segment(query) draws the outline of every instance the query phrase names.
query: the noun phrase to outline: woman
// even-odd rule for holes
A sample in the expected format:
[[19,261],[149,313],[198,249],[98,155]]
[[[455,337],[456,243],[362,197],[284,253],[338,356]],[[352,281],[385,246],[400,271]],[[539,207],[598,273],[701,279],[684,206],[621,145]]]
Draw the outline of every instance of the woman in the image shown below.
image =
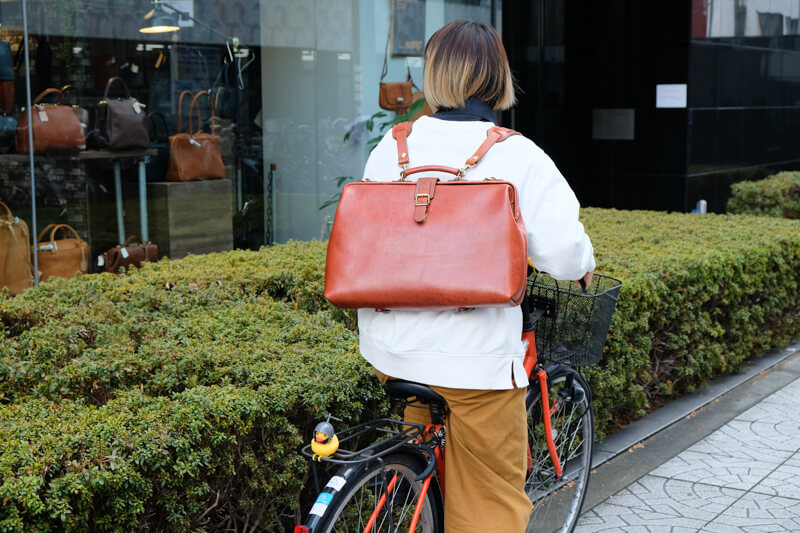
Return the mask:
[[[521,339],[522,317],[520,307],[506,308],[480,308],[470,311],[380,312],[370,309],[359,309],[360,351],[383,379],[387,376],[429,384],[448,401],[445,525],[446,532],[524,532],[532,506],[523,489],[527,463],[527,435],[524,399],[528,380],[523,365],[524,348]],[[493,28],[481,22],[456,21],[443,27],[432,36],[425,47],[424,93],[435,114],[416,121],[408,138],[409,166],[442,165],[459,168],[484,140],[498,110],[509,109],[515,102],[514,89],[508,61],[501,40]],[[589,283],[595,265],[591,243],[578,219],[579,204],[567,183],[548,156],[529,139],[517,134],[493,146],[476,167],[468,172],[465,179],[499,178],[515,183],[528,236],[529,254],[537,268],[559,279],[583,280]],[[366,164],[364,177],[374,181],[398,179],[396,142],[389,132],[377,146]]]

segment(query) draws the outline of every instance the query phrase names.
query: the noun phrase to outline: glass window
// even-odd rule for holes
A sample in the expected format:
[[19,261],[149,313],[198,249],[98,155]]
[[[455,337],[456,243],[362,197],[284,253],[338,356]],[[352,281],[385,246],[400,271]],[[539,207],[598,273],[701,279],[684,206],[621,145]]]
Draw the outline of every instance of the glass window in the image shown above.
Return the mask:
[[[0,125],[0,197],[37,232],[51,224],[67,224],[90,248],[89,272],[107,270],[102,254],[132,237],[132,243],[150,241],[158,246],[160,258],[243,248],[251,249],[291,239],[325,239],[330,231],[341,183],[361,177],[370,142],[384,133],[395,114],[378,106],[379,82],[386,62],[385,82],[404,81],[410,75],[417,89],[422,91],[422,49],[428,37],[446,22],[463,18],[491,22],[499,20],[500,0],[73,0],[28,0],[25,14],[22,1],[0,1],[0,37],[8,51],[0,50],[0,76],[9,119],[27,123],[29,86],[34,136],[32,170],[26,149],[15,140],[16,127],[9,122]],[[64,133],[51,127],[63,122],[81,129],[78,138],[41,142]],[[78,122],[61,113],[67,108]]]

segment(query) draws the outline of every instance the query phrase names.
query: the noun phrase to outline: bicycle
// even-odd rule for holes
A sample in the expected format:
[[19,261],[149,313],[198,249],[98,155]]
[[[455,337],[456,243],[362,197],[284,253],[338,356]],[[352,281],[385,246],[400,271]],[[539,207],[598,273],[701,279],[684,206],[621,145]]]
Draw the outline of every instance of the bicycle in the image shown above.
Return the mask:
[[[529,525],[535,523],[538,531],[571,532],[575,527],[587,492],[594,435],[591,389],[576,367],[593,364],[601,358],[621,284],[617,279],[596,274],[590,292],[574,288],[571,282],[560,282],[539,273],[529,283],[523,303],[523,340],[527,342],[524,365],[529,377],[526,405],[528,416],[528,471],[525,488],[533,504]],[[402,412],[408,407],[423,406],[431,412],[431,424],[425,426],[391,418],[379,418],[337,432],[338,448],[328,457],[316,455],[314,443],[303,447],[302,453],[311,459],[318,496],[304,523],[295,527],[294,533],[383,532],[406,532],[437,533],[443,531],[444,508],[443,503],[446,430],[444,422],[447,407],[444,399],[426,385],[393,379],[385,384],[392,410]],[[319,485],[316,464],[322,462],[341,466],[322,489]],[[322,422],[317,428],[316,436],[333,437],[333,429]]]

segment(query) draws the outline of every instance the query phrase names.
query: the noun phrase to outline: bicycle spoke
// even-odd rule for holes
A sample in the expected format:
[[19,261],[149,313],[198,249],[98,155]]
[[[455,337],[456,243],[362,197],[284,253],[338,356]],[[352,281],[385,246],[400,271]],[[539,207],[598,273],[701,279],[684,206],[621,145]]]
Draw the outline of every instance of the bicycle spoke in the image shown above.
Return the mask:
[[575,381],[586,390],[589,385],[582,385],[583,379],[574,371],[567,369],[550,376],[551,398],[558,398],[554,412],[550,415],[553,441],[563,471],[560,480],[556,476],[554,463],[547,446],[542,422],[543,418],[541,398],[529,409],[529,443],[533,466],[526,482],[526,490],[533,503],[531,522],[537,531],[571,531],[577,519],[583,500],[589,475],[592,431],[591,410],[587,397],[577,402],[569,401],[564,394],[566,384]]
[[[389,484],[393,488],[389,494],[385,494],[383,472],[376,470],[370,473],[360,486],[353,491],[347,502],[336,514],[330,530],[336,533],[364,533],[364,529],[374,514],[374,519],[367,533],[407,532],[413,519],[422,486],[422,483],[414,483],[416,473],[405,465],[399,466],[387,466],[386,474],[390,480],[397,476],[396,482]],[[413,533],[437,533],[436,521],[431,509],[432,505],[427,497],[423,503],[422,513]],[[377,513],[376,508],[383,496],[387,497]]]
[[403,522],[404,517],[414,508],[409,504],[409,498],[413,492],[412,490],[408,490],[406,496],[402,509],[402,513],[398,520],[397,525],[398,529]]

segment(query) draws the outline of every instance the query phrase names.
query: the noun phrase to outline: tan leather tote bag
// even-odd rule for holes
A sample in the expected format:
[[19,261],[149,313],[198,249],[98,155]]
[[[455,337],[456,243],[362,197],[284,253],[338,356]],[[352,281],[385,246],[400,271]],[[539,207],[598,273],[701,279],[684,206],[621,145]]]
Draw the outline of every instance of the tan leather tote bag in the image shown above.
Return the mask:
[[[527,236],[519,208],[516,188],[512,183],[495,179],[469,181],[462,179],[465,172],[478,163],[491,146],[518,132],[493,126],[487,133],[487,139],[461,170],[444,166],[426,166],[406,169],[409,162],[406,137],[411,132],[411,122],[406,122],[393,127],[393,135],[397,141],[401,180],[391,182],[353,182],[344,187],[336,213],[328,246],[326,263],[325,296],[334,305],[347,308],[406,309],[425,310],[516,306],[521,302],[526,284],[527,264]],[[435,171],[454,174],[457,178],[448,182],[429,175]],[[422,175],[416,182],[405,179],[414,174]]]
[[[182,102],[185,95],[191,95],[191,91],[185,91],[179,96],[178,127],[177,134],[169,137],[170,159],[167,175],[167,181],[192,181],[204,179],[224,179],[226,175],[221,153],[220,138],[215,133],[215,126],[213,101],[207,91],[198,92],[193,98],[189,110],[188,133],[182,133]],[[211,133],[202,132],[199,99],[204,95],[209,97]],[[195,111],[197,115],[197,130],[193,131],[193,122],[192,118]]]
[[[44,282],[53,277],[71,278],[80,273],[86,273],[88,269],[89,248],[87,243],[83,240],[73,228],[65,224],[50,224],[43,229],[37,240],[38,264],[40,276],[40,281]],[[57,238],[59,232],[62,234]]]
[[11,295],[17,295],[33,285],[33,278],[31,262],[31,240],[28,227],[25,221],[13,216],[12,212],[5,203],[0,202],[0,289],[7,286]]

